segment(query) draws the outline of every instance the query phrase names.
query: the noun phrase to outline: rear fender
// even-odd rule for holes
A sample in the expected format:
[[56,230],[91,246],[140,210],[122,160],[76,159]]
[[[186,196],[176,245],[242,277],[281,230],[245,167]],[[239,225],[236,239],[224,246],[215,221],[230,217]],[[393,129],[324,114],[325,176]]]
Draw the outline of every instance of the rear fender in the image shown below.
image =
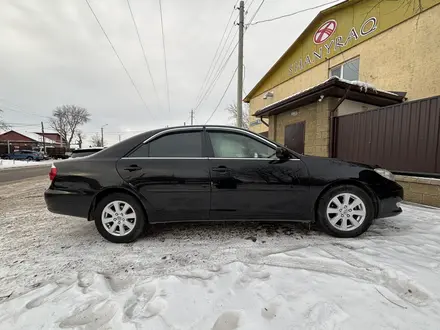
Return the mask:
[[88,221],[94,221],[93,215],[94,211],[99,200],[108,195],[113,193],[120,192],[128,194],[136,198],[141,204],[147,217],[149,212],[152,208],[148,201],[139,194],[128,186],[124,185],[122,186],[115,186],[107,187],[103,189],[94,195],[89,209],[88,216]]

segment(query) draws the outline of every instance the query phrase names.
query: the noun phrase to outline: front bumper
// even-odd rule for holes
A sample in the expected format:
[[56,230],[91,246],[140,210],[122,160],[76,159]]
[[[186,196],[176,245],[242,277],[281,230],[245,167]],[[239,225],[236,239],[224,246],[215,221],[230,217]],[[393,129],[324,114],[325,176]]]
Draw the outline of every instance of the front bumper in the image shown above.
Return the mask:
[[88,218],[89,209],[92,201],[92,197],[87,195],[74,193],[66,191],[60,190],[51,189],[47,189],[44,194],[44,197],[48,210],[53,213],[78,217],[84,218]]
[[401,197],[390,197],[380,201],[378,213],[378,218],[382,218],[395,216],[400,214],[401,212],[402,214],[402,209],[399,204],[403,201]]

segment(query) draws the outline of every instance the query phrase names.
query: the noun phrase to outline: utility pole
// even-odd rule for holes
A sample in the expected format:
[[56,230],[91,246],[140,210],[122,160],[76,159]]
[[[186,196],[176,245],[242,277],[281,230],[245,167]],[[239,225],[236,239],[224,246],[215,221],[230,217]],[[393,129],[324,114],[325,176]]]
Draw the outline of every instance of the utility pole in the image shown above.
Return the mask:
[[42,121],[41,122],[41,127],[43,142],[43,152],[45,156],[46,153],[45,137],[44,126],[44,125]]
[[191,127],[193,125],[194,117],[194,111],[192,108],[190,113],[191,121]]
[[121,135],[119,133],[119,143],[121,140]]
[[239,12],[239,34],[238,57],[238,69],[237,74],[238,72],[237,87],[237,126],[241,128],[243,125],[242,99],[243,97],[243,48],[244,28],[244,1],[240,1]]
[[104,147],[104,132],[103,134],[104,130],[104,127],[108,125],[109,124],[106,124],[102,126],[101,129],[101,147]]

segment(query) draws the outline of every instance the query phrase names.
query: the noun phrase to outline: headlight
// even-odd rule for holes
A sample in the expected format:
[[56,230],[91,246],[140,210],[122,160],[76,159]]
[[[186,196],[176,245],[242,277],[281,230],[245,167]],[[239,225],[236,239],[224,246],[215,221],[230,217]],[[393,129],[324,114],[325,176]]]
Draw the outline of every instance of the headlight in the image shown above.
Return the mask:
[[393,174],[389,171],[385,169],[377,168],[376,167],[375,172],[376,172],[385,178],[392,181],[395,181],[395,178]]

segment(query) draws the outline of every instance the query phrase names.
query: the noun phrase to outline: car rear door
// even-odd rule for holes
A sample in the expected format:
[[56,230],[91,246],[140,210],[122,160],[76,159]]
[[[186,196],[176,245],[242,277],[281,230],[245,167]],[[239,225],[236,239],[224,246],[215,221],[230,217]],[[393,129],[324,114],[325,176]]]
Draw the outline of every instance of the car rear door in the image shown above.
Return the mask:
[[308,174],[306,167],[301,160],[297,158],[283,160],[277,159],[275,155],[276,145],[256,134],[242,130],[230,128],[207,128],[207,139],[212,153],[209,160],[212,180],[211,207],[210,218],[214,220],[241,219],[256,220],[287,220],[291,219],[304,220],[309,218],[310,211],[309,207],[310,203],[309,197]]
[[118,161],[117,168],[122,178],[146,200],[149,208],[148,213],[149,221],[153,223],[163,222],[208,220],[210,204],[210,182],[208,157],[203,157],[204,140],[202,128],[187,127],[183,128],[166,130],[155,135],[146,141],[129,155]]

